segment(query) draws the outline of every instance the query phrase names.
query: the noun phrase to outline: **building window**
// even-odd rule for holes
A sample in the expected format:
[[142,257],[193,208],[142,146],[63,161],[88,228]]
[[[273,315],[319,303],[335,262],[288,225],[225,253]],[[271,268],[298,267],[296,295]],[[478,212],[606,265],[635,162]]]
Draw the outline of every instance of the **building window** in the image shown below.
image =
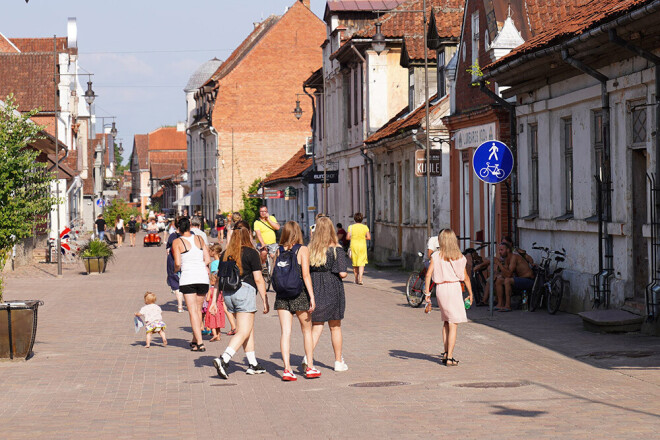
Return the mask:
[[535,124],[529,126],[530,176],[530,214],[538,214],[539,210],[539,196],[538,153],[538,126]]
[[438,63],[437,82],[437,90],[439,98],[446,96],[446,73],[445,69],[446,67],[445,56],[445,52],[443,47],[442,49],[438,51],[437,56]]
[[637,108],[633,108],[632,113],[632,140],[633,144],[645,143],[647,138],[647,112],[645,107],[639,107]]
[[409,111],[412,111],[415,107],[415,81],[414,68],[410,68],[409,71],[409,102],[408,107],[409,105]]
[[[472,14],[471,27],[472,32],[471,51],[471,57],[472,63],[478,62],[479,52],[479,40],[480,42],[479,33],[479,15],[478,11]],[[472,72],[472,81],[477,81],[477,76],[476,72]]]
[[573,149],[572,126],[572,119],[568,118],[566,119],[562,119],[562,144],[564,163],[564,174],[565,208],[565,213],[572,214],[574,209],[573,204]]
[[362,70],[359,65],[354,69],[353,74],[353,106],[354,104],[353,113],[353,125],[358,125],[360,121],[359,117],[361,112],[361,74]]
[[602,182],[603,177],[603,156],[604,152],[603,131],[603,120],[602,111],[593,112],[593,145],[594,157],[595,173]]

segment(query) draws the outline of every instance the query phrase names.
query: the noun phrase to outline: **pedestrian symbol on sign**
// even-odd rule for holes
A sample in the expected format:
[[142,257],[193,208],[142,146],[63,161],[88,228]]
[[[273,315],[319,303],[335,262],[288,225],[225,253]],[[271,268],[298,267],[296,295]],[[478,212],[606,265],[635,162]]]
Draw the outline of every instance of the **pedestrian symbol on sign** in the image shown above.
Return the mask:
[[493,141],[492,146],[489,151],[490,151],[490,155],[488,159],[488,160],[492,160],[493,159],[497,161],[499,161],[497,154],[497,153],[499,150],[494,142]]

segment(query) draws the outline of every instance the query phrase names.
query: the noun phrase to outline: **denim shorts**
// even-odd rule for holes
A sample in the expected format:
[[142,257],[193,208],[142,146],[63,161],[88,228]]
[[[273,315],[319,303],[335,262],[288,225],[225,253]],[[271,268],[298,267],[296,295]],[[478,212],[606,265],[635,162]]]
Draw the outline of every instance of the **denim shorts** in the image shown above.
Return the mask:
[[514,277],[514,280],[513,289],[517,291],[527,290],[531,290],[533,286],[534,282],[534,279],[518,277]]
[[234,292],[223,292],[223,295],[225,303],[229,312],[234,313],[240,312],[249,313],[254,313],[257,311],[256,304],[256,289],[250,285],[244,282],[238,290]]

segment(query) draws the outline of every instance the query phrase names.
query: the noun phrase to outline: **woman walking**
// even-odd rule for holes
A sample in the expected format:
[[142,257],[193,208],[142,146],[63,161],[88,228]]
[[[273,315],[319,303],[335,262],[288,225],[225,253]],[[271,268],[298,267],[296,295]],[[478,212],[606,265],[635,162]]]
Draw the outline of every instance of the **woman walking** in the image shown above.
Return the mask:
[[372,240],[368,226],[361,224],[364,218],[362,214],[358,212],[354,216],[355,223],[349,226],[349,227],[346,239],[350,241],[350,248],[352,264],[355,277],[356,284],[363,285],[363,278],[364,268],[368,262],[367,251],[367,240]]
[[129,220],[127,224],[130,241],[130,247],[135,247],[136,238],[136,234],[138,230],[138,225],[135,216],[131,215]]
[[450,366],[457,366],[459,361],[453,357],[457,333],[457,324],[467,322],[465,305],[462,294],[461,281],[465,283],[469,293],[469,303],[473,303],[473,296],[470,278],[466,269],[467,261],[460,250],[455,233],[450,229],[444,229],[439,235],[439,250],[433,253],[431,257],[431,263],[427,271],[425,281],[425,298],[429,308],[431,303],[431,294],[429,290],[431,279],[437,284],[436,291],[436,296],[443,323],[442,336],[445,351],[441,355],[443,364]]
[[[281,328],[281,338],[280,342],[282,358],[284,365],[283,381],[297,381],[290,364],[290,344],[293,316],[296,315],[300,323],[304,344],[305,356],[307,360],[305,371],[306,378],[317,378],[321,376],[320,371],[313,366],[313,343],[311,314],[316,306],[310,273],[309,258],[309,249],[303,245],[303,234],[297,222],[289,221],[284,226],[277,253],[277,258],[282,255],[285,262],[285,255],[290,257],[289,261],[295,260],[298,266],[290,265],[295,279],[303,281],[297,294],[287,295],[277,293],[274,307],[278,312]],[[292,277],[288,277],[284,280],[275,282],[275,287],[279,287]],[[274,275],[283,272],[279,267],[275,269]]]
[[[346,371],[348,368],[343,358],[342,351],[343,340],[341,328],[341,321],[344,317],[345,307],[345,293],[342,279],[347,276],[346,270],[348,262],[344,251],[338,242],[337,236],[331,219],[327,217],[318,218],[315,230],[309,245],[310,259],[310,269],[315,301],[315,308],[312,313],[312,331],[314,347],[316,347],[324,328],[324,323],[327,322],[331,333],[331,339],[335,357],[334,371]],[[308,358],[303,358],[303,369],[306,369]]]
[[117,246],[120,247],[122,246],[125,233],[124,228],[124,221],[119,214],[116,216],[115,225],[115,230],[117,242]]
[[210,256],[207,248],[202,238],[190,232],[190,220],[182,217],[179,221],[178,227],[180,236],[172,242],[172,252],[174,260],[175,272],[180,271],[179,290],[183,294],[189,314],[193,335],[193,339],[190,345],[192,351],[205,351],[201,332],[202,320],[202,306],[209,287],[209,270]]
[[[166,244],[167,260],[167,283],[170,288],[172,293],[176,296],[177,302],[177,309],[178,313],[183,313],[183,295],[180,291],[179,279],[179,275],[177,271],[175,271],[175,264],[172,252],[172,245],[175,239],[179,238],[178,230],[171,233]],[[178,227],[178,218],[173,221]]]
[[[222,291],[227,310],[236,316],[236,334],[232,336],[228,345],[221,357],[214,359],[213,363],[220,377],[224,379],[228,379],[228,363],[239,348],[243,346],[249,365],[245,373],[252,375],[264,373],[265,369],[257,361],[255,351],[254,320],[257,309],[256,302],[256,293],[258,292],[262,298],[264,315],[269,312],[269,305],[264,281],[262,277],[260,255],[252,243],[249,229],[239,226],[234,229],[232,239],[228,244],[220,259],[220,267],[218,275],[221,279],[225,268],[236,265],[240,274],[241,286],[236,291]],[[214,315],[217,311],[217,302],[216,297],[219,289],[214,289],[213,297],[208,311]]]
[[240,213],[238,212],[234,212],[231,216],[230,221],[230,225],[228,229],[227,227],[227,236],[226,238],[227,242],[227,246],[231,239],[233,232],[233,231],[237,226],[238,222],[242,221],[242,217]]

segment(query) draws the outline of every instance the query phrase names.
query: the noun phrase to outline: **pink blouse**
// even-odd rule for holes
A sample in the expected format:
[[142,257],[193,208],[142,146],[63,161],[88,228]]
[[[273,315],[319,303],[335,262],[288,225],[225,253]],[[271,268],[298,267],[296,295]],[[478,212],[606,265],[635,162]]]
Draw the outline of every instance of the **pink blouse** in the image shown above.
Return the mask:
[[438,284],[464,281],[465,277],[465,270],[467,261],[465,257],[463,256],[457,260],[446,261],[440,254],[439,252],[434,252],[431,257],[431,259],[433,266],[433,271],[432,276],[434,283]]

